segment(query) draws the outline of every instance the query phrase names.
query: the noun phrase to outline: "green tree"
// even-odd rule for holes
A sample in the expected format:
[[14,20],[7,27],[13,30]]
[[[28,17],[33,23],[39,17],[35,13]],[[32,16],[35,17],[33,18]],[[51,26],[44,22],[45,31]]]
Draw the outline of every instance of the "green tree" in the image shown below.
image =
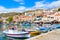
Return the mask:
[[57,10],[60,11],[60,8]]
[[11,22],[13,19],[13,17],[9,17],[5,20],[8,22]]

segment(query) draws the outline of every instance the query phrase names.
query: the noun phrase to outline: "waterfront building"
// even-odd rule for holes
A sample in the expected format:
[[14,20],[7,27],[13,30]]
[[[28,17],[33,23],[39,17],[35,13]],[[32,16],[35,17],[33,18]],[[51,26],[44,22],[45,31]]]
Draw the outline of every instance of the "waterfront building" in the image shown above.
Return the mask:
[[26,21],[30,21],[34,20],[34,16],[22,16],[21,20]]
[[55,15],[53,14],[49,15],[47,15],[47,20],[51,22],[51,21],[55,20]]
[[44,15],[42,19],[43,22],[47,22],[47,15]]
[[25,11],[25,16],[34,16],[35,12],[34,10],[27,10],[29,11]]
[[26,21],[34,21],[34,19],[38,19],[39,21],[43,21],[44,22],[49,21],[50,22],[54,20],[58,20],[59,22],[59,19],[60,21],[59,16],[57,16],[59,12],[56,12],[58,11],[53,9],[51,10],[45,10],[41,9],[38,9],[34,10],[30,10],[20,13],[17,15],[13,16],[13,21],[19,22]]
[[60,23],[60,13],[57,12],[55,15],[55,20],[59,21]]
[[4,23],[8,22],[6,21],[7,17],[2,17],[3,23]]

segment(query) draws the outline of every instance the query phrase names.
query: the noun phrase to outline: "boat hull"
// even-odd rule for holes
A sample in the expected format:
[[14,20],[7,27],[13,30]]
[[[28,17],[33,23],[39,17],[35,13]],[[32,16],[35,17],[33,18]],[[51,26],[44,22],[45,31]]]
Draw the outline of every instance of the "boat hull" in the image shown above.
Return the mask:
[[31,35],[27,32],[23,33],[25,32],[20,32],[10,33],[5,31],[3,32],[5,36],[17,38],[29,38],[30,36]]
[[30,35],[28,34],[23,35],[19,34],[20,35],[16,34],[5,34],[5,36],[12,37],[19,37],[17,38],[21,37],[19,38],[24,37],[30,37]]

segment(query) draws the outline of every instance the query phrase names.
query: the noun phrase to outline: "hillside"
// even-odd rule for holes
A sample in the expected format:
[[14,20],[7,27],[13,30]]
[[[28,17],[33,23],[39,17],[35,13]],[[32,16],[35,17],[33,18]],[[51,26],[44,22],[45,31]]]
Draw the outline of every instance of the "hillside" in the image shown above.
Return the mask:
[[12,16],[20,14],[21,13],[11,12],[9,13],[1,13],[0,16],[5,17]]

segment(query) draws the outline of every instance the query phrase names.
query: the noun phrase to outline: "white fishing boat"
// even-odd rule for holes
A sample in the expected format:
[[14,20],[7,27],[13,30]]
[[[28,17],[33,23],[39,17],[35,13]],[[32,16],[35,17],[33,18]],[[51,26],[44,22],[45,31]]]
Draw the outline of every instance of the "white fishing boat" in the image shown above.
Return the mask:
[[22,31],[20,32],[16,30],[6,30],[2,32],[5,34],[3,35],[10,37],[14,37],[18,38],[16,37],[21,38],[26,37],[26,38],[30,37],[30,36],[29,32],[24,32]]

